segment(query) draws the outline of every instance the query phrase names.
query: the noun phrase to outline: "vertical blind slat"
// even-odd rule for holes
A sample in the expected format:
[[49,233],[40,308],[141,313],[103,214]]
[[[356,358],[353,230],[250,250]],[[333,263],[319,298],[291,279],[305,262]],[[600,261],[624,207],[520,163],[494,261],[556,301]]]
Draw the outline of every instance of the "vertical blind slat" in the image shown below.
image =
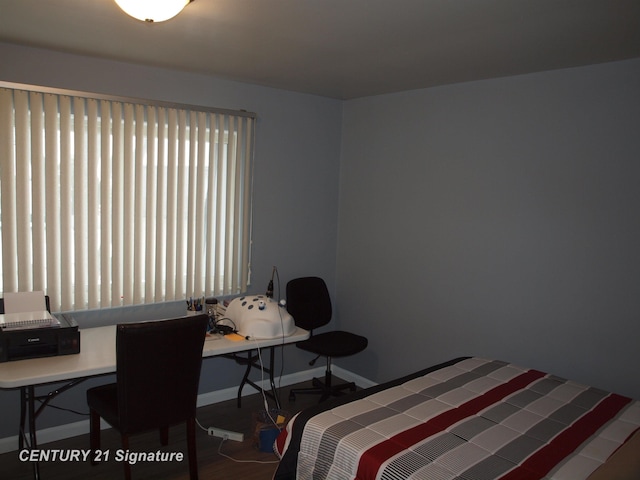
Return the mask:
[[124,168],[123,193],[123,219],[122,234],[123,244],[122,248],[123,266],[123,275],[122,300],[124,304],[133,304],[134,294],[134,253],[133,240],[135,205],[134,183],[135,177],[135,134],[134,113],[132,104],[124,104],[124,154],[123,158]]
[[100,158],[101,162],[100,173],[100,205],[101,211],[99,216],[100,220],[100,241],[99,245],[100,249],[99,261],[100,275],[99,298],[110,302],[112,298],[111,291],[112,282],[111,259],[111,240],[113,236],[112,225],[112,208],[102,208],[102,206],[109,206],[112,202],[111,192],[112,166],[112,151],[111,147],[112,125],[113,120],[110,102],[104,100],[100,102],[101,116],[100,149]]
[[[30,163],[30,115],[28,101],[28,93],[20,91],[15,100],[16,108],[16,136],[15,140],[16,148],[16,157],[25,161],[17,161],[15,172],[16,190],[16,220],[22,219],[30,215],[31,204]],[[17,236],[17,255],[21,260],[18,264],[18,287],[21,291],[26,288],[32,283],[31,266],[33,261],[31,247],[30,225],[25,222],[18,221],[16,230]]]
[[[60,238],[61,232],[61,209],[56,206],[56,199],[60,198],[60,181],[50,181],[50,179],[60,179],[60,137],[56,135],[45,135],[45,179],[43,179],[42,189],[46,196],[46,207],[45,211],[46,225],[46,237],[42,246],[46,249],[42,264],[46,264],[46,279],[40,285],[41,289],[45,290],[44,285],[48,286],[47,291],[49,295],[58,298],[62,287],[61,282],[61,269],[62,243]],[[55,95],[45,95],[44,100],[45,125],[44,131],[55,132],[59,127],[58,100]],[[40,268],[43,275],[45,274],[44,270]]]
[[206,221],[207,227],[206,237],[212,241],[208,241],[207,261],[207,267],[205,273],[208,283],[208,288],[212,291],[221,291],[223,288],[220,282],[220,261],[218,253],[223,245],[219,242],[219,237],[218,232],[224,228],[219,213],[219,179],[220,177],[218,155],[219,150],[218,148],[220,137],[219,115],[209,115],[209,143],[208,162],[209,166],[208,181],[208,200]]
[[87,232],[86,217],[87,205],[86,196],[87,192],[86,177],[87,163],[86,140],[84,133],[84,125],[85,112],[83,99],[75,99],[73,106],[74,169],[75,173],[73,189],[74,193],[74,206],[73,229],[75,236],[74,260],[75,268],[75,276],[74,280],[75,290],[74,303],[84,298],[84,287],[88,282],[86,270],[87,248]]
[[[251,197],[252,175],[252,161],[251,163],[252,154],[253,122],[242,120],[246,125],[244,140],[244,153],[242,157],[245,163],[244,168],[244,179],[243,183],[244,193],[243,207],[244,205],[243,218],[243,226],[241,238],[243,243],[242,248],[242,277],[243,281],[248,283],[250,272],[250,242],[252,235],[251,229],[252,215]],[[241,286],[246,289],[246,283]]]
[[157,159],[158,163],[156,191],[156,207],[157,211],[156,228],[154,235],[154,239],[156,247],[155,254],[155,289],[153,297],[163,299],[165,294],[165,284],[166,270],[165,266],[167,238],[166,218],[167,212],[167,171],[166,167],[167,163],[167,144],[168,140],[167,133],[167,110],[164,108],[158,108],[158,147]]
[[[239,276],[235,268],[238,255],[238,247],[234,229],[238,228],[238,218],[240,193],[236,179],[237,179],[239,167],[236,154],[237,140],[237,136],[229,136],[228,143],[228,157],[230,165],[230,173],[229,182],[230,188],[229,195],[232,200],[230,204],[228,222],[233,226],[227,230],[229,251],[229,260],[224,271],[231,271],[231,289],[239,288],[238,282]],[[229,118],[229,130],[235,132],[235,118]]]
[[[232,270],[234,250],[232,230],[234,226],[235,190],[235,184],[233,180],[235,173],[235,165],[232,153],[232,146],[233,142],[230,137],[227,145],[226,154],[224,160],[226,167],[227,174],[226,191],[227,206],[225,214],[225,224],[228,228],[225,229],[225,237],[226,253],[224,267],[225,272]],[[225,276],[225,288],[233,289],[235,283],[235,279],[233,275]],[[229,130],[232,129],[231,123],[232,119],[225,118],[225,121],[229,122]]]
[[100,207],[99,197],[100,191],[100,131],[98,117],[98,102],[88,98],[87,103],[87,154],[88,162],[86,186],[87,192],[87,276],[88,282],[87,286],[88,296],[87,300],[89,308],[97,308],[100,304],[100,282],[95,281],[100,277],[100,264],[99,251],[101,234]]
[[[112,206],[111,210],[112,214],[111,223],[112,232],[111,243],[111,276],[112,280],[110,305],[114,306],[122,304],[124,287],[123,281],[124,273],[124,258],[123,254],[124,244],[123,224],[124,208],[124,122],[123,105],[115,101],[112,105],[112,172],[111,179],[112,185],[111,190]],[[106,302],[110,297],[105,297]]]
[[147,131],[146,135],[147,141],[146,164],[146,182],[145,243],[142,247],[145,253],[145,264],[144,283],[145,287],[144,296],[144,300],[154,298],[156,275],[156,265],[155,260],[157,243],[155,239],[156,221],[157,216],[156,207],[157,189],[156,185],[157,179],[157,164],[158,134],[156,112],[155,107],[147,107]]
[[11,181],[16,177],[15,167],[16,159],[16,154],[14,146],[15,140],[15,122],[16,118],[13,91],[6,89],[0,89],[0,199],[1,203],[0,208],[2,227],[2,249],[3,291],[13,291],[17,289],[17,267],[18,261],[16,253],[17,249],[16,224],[16,204],[15,183]]
[[144,252],[146,227],[145,226],[147,219],[145,209],[145,199],[146,195],[145,188],[145,112],[144,106],[136,104],[135,109],[135,169],[133,173],[134,179],[132,183],[134,187],[133,193],[134,199],[134,209],[132,219],[132,228],[128,234],[133,236],[131,242],[133,249],[133,304],[138,304],[142,303],[144,291],[145,271],[145,259]]
[[224,153],[224,133],[225,129],[224,122],[224,117],[221,115],[216,115],[217,135],[217,154],[216,158],[217,166],[217,195],[216,204],[217,212],[216,217],[218,221],[218,227],[216,233],[216,245],[218,245],[215,256],[216,272],[215,278],[217,283],[217,288],[227,291],[227,286],[222,275],[224,271],[226,257],[224,253],[228,247],[225,243],[226,237],[224,234],[225,230],[228,225],[226,221],[226,183],[225,179],[227,174],[227,165]]
[[[65,311],[74,307],[74,282],[75,242],[73,221],[74,207],[74,182],[71,99],[67,95],[57,98],[53,95],[47,95],[46,104],[47,133],[59,127],[59,135],[47,135],[47,161],[49,174],[47,185],[49,210],[47,215],[50,220],[47,225],[47,266],[48,278],[46,291],[49,293],[50,299],[60,298],[60,308]],[[50,181],[55,178],[60,178],[59,182]],[[62,275],[63,267],[66,274]]]
[[166,284],[167,300],[173,299],[173,293],[177,288],[176,278],[177,274],[176,264],[177,260],[177,238],[178,230],[177,217],[178,213],[177,190],[178,139],[178,131],[179,129],[177,111],[170,108],[168,122],[168,157],[167,161],[168,165],[167,172],[167,212],[166,217],[167,221],[166,226],[167,238],[166,261]]
[[176,226],[176,291],[188,291],[186,283],[187,252],[188,222],[188,171],[187,156],[190,150],[189,146],[190,130],[187,125],[188,113],[182,110],[178,112],[179,125],[178,134],[178,164],[177,187],[177,207]]
[[46,195],[45,184],[44,129],[44,110],[42,93],[31,92],[29,96],[31,116],[31,147],[32,207],[32,233],[31,237],[33,255],[32,276],[32,284],[36,286],[43,286],[47,283],[44,275],[46,270],[42,268],[46,261],[45,250],[46,241],[45,218]]
[[207,115],[203,112],[198,112],[197,117],[198,134],[197,143],[197,168],[195,171],[195,199],[194,204],[195,238],[195,245],[194,288],[194,292],[205,292],[204,272],[206,268],[205,216],[206,202],[206,186],[208,163],[207,146]]
[[[196,204],[196,189],[197,157],[197,135],[198,127],[196,119],[196,112],[189,112],[188,118],[189,130],[189,142],[188,155],[189,161],[186,165],[185,173],[186,191],[185,201],[186,205],[185,215],[187,222],[184,227],[185,237],[185,249],[186,261],[185,266],[187,271],[194,269],[196,261],[195,242]],[[192,276],[186,276],[186,292],[195,292],[195,284]]]

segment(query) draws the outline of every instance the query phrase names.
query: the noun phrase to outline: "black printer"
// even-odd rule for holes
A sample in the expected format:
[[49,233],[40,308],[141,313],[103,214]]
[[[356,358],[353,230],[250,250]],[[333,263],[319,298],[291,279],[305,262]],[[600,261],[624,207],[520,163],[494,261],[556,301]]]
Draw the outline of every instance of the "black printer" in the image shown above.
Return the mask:
[[39,327],[23,329],[0,329],[0,362],[3,362],[33,358],[72,354],[80,353],[80,334],[77,323],[70,315],[59,315],[59,325],[55,326]]
[[[18,329],[8,328],[0,328],[0,362],[4,362],[31,358],[55,356],[60,355],[76,354],[80,352],[80,334],[77,323],[73,317],[67,314],[63,314],[53,317],[56,319],[55,326],[36,326]],[[4,314],[4,301],[0,297],[0,314]],[[46,307],[49,311],[49,298],[46,296]]]

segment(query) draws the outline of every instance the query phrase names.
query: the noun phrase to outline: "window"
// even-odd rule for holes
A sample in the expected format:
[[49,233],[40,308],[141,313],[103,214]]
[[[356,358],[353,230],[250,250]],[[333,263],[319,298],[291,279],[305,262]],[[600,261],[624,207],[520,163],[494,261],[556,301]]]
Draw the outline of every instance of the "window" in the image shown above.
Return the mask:
[[50,297],[53,311],[62,311],[168,301],[200,296],[236,294],[246,290],[250,262],[251,166],[255,118],[255,114],[103,97],[1,84],[0,95],[0,291],[44,290]]

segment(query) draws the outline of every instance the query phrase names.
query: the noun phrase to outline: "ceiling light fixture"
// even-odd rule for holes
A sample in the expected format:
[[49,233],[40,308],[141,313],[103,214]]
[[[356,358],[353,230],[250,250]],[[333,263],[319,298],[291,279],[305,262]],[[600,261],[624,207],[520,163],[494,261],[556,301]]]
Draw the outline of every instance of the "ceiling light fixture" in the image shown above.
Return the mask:
[[119,7],[127,14],[139,20],[150,23],[162,22],[171,19],[180,13],[188,3],[194,0],[115,0]]

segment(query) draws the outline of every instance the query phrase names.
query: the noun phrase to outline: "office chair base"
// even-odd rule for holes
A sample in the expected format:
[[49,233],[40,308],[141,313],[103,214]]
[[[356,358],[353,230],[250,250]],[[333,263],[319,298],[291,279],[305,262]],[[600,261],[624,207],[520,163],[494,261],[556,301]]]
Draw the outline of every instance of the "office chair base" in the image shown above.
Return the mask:
[[313,378],[312,383],[314,387],[307,388],[291,389],[289,395],[289,401],[294,402],[297,394],[317,394],[321,395],[319,402],[321,402],[332,396],[339,396],[344,395],[347,389],[351,392],[356,392],[356,385],[354,382],[342,383],[334,386],[331,381],[331,376],[329,375],[324,382],[317,378]]

